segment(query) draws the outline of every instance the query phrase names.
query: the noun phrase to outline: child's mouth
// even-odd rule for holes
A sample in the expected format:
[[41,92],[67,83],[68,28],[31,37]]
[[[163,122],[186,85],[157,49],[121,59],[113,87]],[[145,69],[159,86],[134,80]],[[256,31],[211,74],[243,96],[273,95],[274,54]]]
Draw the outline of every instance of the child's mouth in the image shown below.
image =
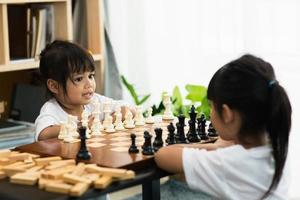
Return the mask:
[[92,98],[93,94],[93,92],[87,92],[89,93],[84,93],[83,96],[84,98],[88,99]]

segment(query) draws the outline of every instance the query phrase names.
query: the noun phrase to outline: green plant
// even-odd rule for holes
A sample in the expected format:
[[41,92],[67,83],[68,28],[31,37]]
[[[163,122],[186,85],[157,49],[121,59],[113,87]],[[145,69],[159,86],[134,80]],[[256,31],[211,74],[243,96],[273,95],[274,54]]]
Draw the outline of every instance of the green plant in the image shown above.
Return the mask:
[[123,75],[121,75],[121,79],[123,83],[131,95],[133,99],[135,104],[138,105],[140,105],[144,103],[150,96],[150,94],[146,95],[140,97],[137,93],[135,88],[134,88],[133,84],[130,84]]
[[[180,87],[176,86],[174,87],[171,99],[172,101],[173,106],[172,110],[174,115],[177,116],[180,114],[186,115],[184,116],[189,117],[189,112],[191,105],[195,106],[198,113],[204,113],[207,119],[208,118],[210,117],[210,108],[211,110],[207,97],[207,88],[203,86],[199,85],[197,85],[187,84],[185,87],[187,94],[185,98],[183,98],[179,88]],[[133,85],[129,83],[128,82],[125,78],[124,76],[121,76],[122,81],[125,86],[130,93],[136,105],[140,105],[144,103],[150,96],[150,94],[142,96],[143,97],[139,98]],[[153,115],[162,114],[164,110],[164,106],[162,101],[160,101],[158,105],[152,105],[152,113]],[[189,104],[185,104],[185,100],[189,100]],[[165,92],[163,92],[162,95],[163,96]]]

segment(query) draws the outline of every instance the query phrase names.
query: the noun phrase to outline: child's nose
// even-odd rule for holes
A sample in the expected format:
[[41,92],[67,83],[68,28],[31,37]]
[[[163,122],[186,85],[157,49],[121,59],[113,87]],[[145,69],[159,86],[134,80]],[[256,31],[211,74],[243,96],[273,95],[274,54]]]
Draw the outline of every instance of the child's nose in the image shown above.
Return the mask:
[[93,80],[92,80],[88,78],[86,81],[85,86],[86,88],[90,88],[93,84]]

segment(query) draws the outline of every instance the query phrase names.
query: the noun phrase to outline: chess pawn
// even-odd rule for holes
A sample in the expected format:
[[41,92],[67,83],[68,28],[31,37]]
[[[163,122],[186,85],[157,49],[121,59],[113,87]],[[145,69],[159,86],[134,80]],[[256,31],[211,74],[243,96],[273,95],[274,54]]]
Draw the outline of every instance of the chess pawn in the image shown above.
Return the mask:
[[167,140],[168,145],[171,145],[176,143],[175,138],[175,128],[172,122],[167,126],[168,133],[169,132]]
[[164,94],[163,97],[163,104],[165,108],[164,114],[163,115],[163,119],[166,120],[173,120],[174,118],[174,116],[172,112],[172,103],[169,95],[168,94]]
[[104,129],[99,119],[98,118],[94,118],[94,120],[91,128],[92,132],[92,135],[97,136],[99,136],[100,135],[102,130],[104,130]]
[[115,129],[118,131],[124,130],[125,129],[122,122],[122,114],[120,113],[115,113],[116,118],[115,125]]
[[153,148],[155,152],[159,150],[163,145],[162,134],[163,130],[160,128],[156,128],[154,129],[156,136],[153,143]]
[[106,127],[105,132],[110,133],[112,133],[116,131],[114,128],[114,126],[112,122],[112,116],[109,116],[107,120],[108,120],[107,129]]
[[125,119],[125,128],[130,129],[134,128],[135,127],[134,122],[132,118],[133,116],[131,112],[132,111],[128,111],[126,114]]
[[88,151],[86,145],[86,127],[81,127],[79,128],[80,140],[81,140],[80,143],[80,148],[76,156],[77,159],[80,160],[89,160],[91,158],[91,154]]
[[104,111],[103,109],[104,115],[104,117],[103,126],[105,130],[109,124],[109,122],[108,118],[110,117],[111,111],[111,103],[110,101],[106,101],[102,104],[104,104]]
[[154,154],[152,145],[151,140],[152,136],[150,135],[148,131],[145,131],[144,133],[144,137],[145,141],[142,147],[143,151],[142,152],[143,155],[152,155]]
[[131,138],[131,145],[128,151],[130,153],[138,153],[139,151],[135,143],[136,136],[133,132],[130,136]]
[[62,139],[63,140],[67,135],[67,129],[66,125],[68,124],[64,123],[61,123],[60,127],[59,136],[58,134],[58,139]]
[[147,124],[153,124],[155,122],[153,117],[152,114],[153,110],[150,106],[147,110],[147,117],[145,121]]
[[135,120],[135,125],[140,126],[141,126],[145,125],[145,121],[143,115],[142,107],[141,106],[137,106]]
[[71,124],[66,124],[66,131],[67,129],[66,135],[63,139],[64,142],[71,143],[75,141],[74,137],[73,136],[73,132],[74,132],[73,128]]

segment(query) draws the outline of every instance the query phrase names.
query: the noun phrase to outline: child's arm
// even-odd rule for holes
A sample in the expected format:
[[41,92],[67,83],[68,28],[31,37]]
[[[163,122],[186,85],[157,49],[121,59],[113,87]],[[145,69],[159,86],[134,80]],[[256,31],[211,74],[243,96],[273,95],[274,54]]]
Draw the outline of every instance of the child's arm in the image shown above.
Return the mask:
[[38,138],[39,142],[41,140],[44,140],[52,138],[57,138],[60,130],[60,125],[54,125],[50,126],[42,130],[39,135]]
[[190,148],[194,148],[205,149],[209,151],[212,150],[216,150],[217,148],[230,146],[234,144],[232,141],[227,141],[220,138],[214,143],[202,144],[178,144],[164,147],[160,149],[159,150],[155,155],[155,160],[157,165],[161,168],[169,172],[174,173],[182,173],[183,171],[182,156],[182,152],[184,147]]

